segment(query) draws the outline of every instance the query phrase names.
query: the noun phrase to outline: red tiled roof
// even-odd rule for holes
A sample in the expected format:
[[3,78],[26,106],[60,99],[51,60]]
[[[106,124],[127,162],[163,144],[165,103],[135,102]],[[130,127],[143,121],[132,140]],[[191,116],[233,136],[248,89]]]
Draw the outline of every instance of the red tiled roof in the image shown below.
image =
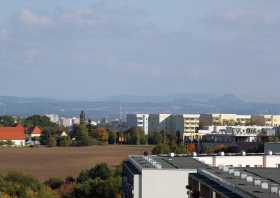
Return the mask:
[[17,128],[19,128],[25,130],[23,126],[21,124],[17,124],[16,127]]
[[25,140],[25,132],[23,126],[22,128],[20,127],[0,127],[0,141],[3,140]]
[[34,127],[31,133],[32,134],[39,134],[39,136],[42,132],[42,131],[39,127],[35,126],[37,127]]

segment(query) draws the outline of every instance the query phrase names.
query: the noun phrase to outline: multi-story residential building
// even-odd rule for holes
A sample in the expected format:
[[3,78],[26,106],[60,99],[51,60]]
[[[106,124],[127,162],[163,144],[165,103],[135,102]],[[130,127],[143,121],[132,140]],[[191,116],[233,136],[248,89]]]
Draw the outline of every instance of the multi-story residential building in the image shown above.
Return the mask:
[[197,160],[190,157],[147,156],[129,156],[128,160],[124,162],[123,169],[123,198],[154,198],[158,197],[163,198],[168,198],[172,197],[181,198],[189,197],[188,194],[188,189],[185,187],[189,184],[188,179],[190,173],[195,173],[198,167],[205,167],[207,166]]
[[236,115],[235,118],[235,123],[236,125],[245,126],[251,125],[251,120],[252,116],[250,115]]
[[[148,156],[129,156],[128,160],[123,163],[123,183],[122,185],[124,198],[140,198],[155,197],[168,198],[173,197],[180,198],[199,197],[220,198],[246,197],[250,198],[253,197],[257,198],[268,197],[274,198],[271,189],[272,185],[275,181],[279,181],[279,176],[280,156],[271,152],[264,154],[247,154],[243,152],[239,154],[226,154],[222,152],[217,155],[199,155],[195,153],[192,155],[176,155],[172,152],[170,155]],[[261,184],[254,186],[254,180],[248,183],[244,183],[245,179],[241,175],[246,172],[246,176],[256,175],[253,178],[263,181],[269,180],[269,187],[265,189],[261,189]],[[201,193],[200,196],[194,196],[196,192]],[[262,171],[268,174],[263,178]],[[257,175],[254,170],[260,171]],[[278,192],[280,190],[278,182]],[[239,169],[240,174],[236,173]],[[201,174],[202,173],[207,173],[207,175]],[[241,190],[243,194],[240,194]],[[276,174],[274,175],[274,170]],[[219,182],[218,184],[214,182]]]
[[146,135],[147,135],[149,130],[148,126],[149,124],[149,114],[127,114],[127,125],[129,128],[134,127],[142,127]]
[[48,114],[46,115],[50,120],[51,122],[58,123],[59,121],[59,115],[55,114]]
[[228,126],[224,128],[219,126],[219,130],[213,131],[209,133],[202,136],[202,141],[209,142],[226,143],[247,142],[256,142],[261,141],[263,137],[275,136],[275,131],[273,127],[267,126]]
[[71,127],[73,125],[73,121],[72,118],[68,118],[62,117],[59,119],[59,125],[62,126],[67,127]]
[[79,125],[80,123],[80,118],[73,117],[72,120],[72,124],[75,125]]
[[179,115],[175,115],[173,119],[174,119],[175,125],[175,133],[177,134],[179,133],[182,139],[183,140],[187,139],[185,138],[193,139],[197,138],[197,132],[199,128],[199,124],[200,114],[183,114]]
[[200,123],[202,127],[205,127],[213,125],[218,126],[235,125],[239,125],[244,126],[251,125],[251,115],[246,115],[228,114],[201,114],[200,119]]
[[234,125],[236,121],[236,114],[212,114],[213,122],[214,125]]
[[255,125],[268,126],[274,126],[272,127],[280,126],[280,115],[253,115],[252,118],[252,123],[257,124]]
[[234,125],[236,122],[236,114],[201,114],[200,119],[201,126],[204,127],[213,125],[217,126],[230,125]]
[[166,133],[170,132],[171,128],[171,123],[172,121],[171,114],[165,114],[162,113],[158,114],[150,114],[149,117],[148,129],[149,133],[159,132],[164,131]]

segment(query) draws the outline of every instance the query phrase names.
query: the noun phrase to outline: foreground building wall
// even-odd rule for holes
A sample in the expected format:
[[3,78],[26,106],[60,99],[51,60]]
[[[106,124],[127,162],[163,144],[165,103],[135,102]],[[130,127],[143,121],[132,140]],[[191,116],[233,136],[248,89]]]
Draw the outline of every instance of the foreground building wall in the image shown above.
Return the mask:
[[[141,179],[142,185],[141,183],[142,190],[141,188],[142,194],[142,198],[156,197],[165,198],[169,198],[174,197],[178,198],[182,197],[187,197],[188,195],[186,187],[187,184],[188,186],[188,180],[187,180],[189,173],[197,172],[195,170],[191,171],[181,170],[143,170]],[[172,185],[172,191],[170,188]]]

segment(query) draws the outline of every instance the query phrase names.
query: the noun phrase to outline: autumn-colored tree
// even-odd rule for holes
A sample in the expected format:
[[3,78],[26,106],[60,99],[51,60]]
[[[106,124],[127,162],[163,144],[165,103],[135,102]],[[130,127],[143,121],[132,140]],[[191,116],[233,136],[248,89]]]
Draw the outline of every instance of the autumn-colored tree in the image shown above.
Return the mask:
[[96,133],[96,137],[99,141],[103,143],[108,142],[109,134],[107,129],[105,128],[97,128],[95,132]]

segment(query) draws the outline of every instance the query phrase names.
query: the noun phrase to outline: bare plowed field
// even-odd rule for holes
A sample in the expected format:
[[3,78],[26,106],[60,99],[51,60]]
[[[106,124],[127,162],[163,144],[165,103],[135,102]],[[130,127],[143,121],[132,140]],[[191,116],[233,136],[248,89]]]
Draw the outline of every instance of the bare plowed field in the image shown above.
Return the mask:
[[112,166],[118,165],[130,155],[135,154],[143,154],[144,151],[151,151],[151,146],[145,146],[109,145],[104,146],[80,147],[52,148],[0,148],[0,173],[5,173],[9,171],[16,171],[31,175],[43,181],[51,177],[59,177],[64,178],[68,176],[77,176],[82,169],[93,167],[97,163],[105,162]]

